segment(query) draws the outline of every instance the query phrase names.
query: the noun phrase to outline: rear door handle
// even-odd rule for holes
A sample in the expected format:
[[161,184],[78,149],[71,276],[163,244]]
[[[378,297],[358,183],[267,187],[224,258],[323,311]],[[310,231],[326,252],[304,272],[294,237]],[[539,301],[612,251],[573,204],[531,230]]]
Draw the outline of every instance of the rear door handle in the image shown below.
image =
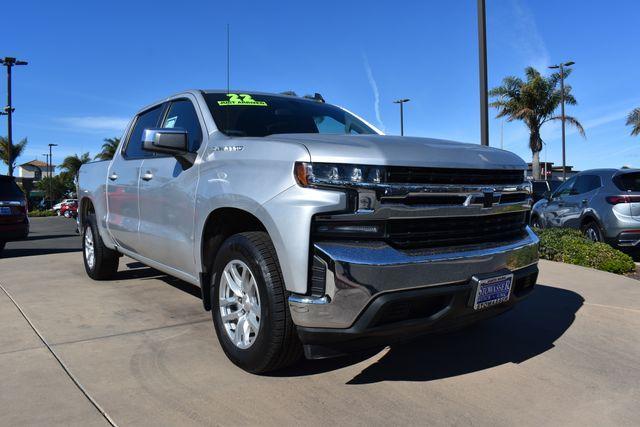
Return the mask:
[[145,181],[148,181],[152,179],[153,178],[153,174],[149,171],[146,172],[146,173],[142,175],[141,179]]
[[583,202],[581,203],[585,205],[588,204],[588,200],[586,199],[584,199],[580,202]]
[[109,177],[109,179],[113,181],[117,180],[118,176],[116,173],[112,173]]

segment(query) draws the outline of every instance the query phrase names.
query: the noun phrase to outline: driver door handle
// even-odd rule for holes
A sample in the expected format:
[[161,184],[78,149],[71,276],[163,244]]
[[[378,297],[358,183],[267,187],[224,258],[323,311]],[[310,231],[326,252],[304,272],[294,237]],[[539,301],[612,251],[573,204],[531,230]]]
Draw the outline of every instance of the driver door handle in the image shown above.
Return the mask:
[[153,179],[153,174],[149,171],[148,171],[142,175],[141,179],[145,181],[149,181],[149,180]]
[[109,174],[109,178],[112,182],[113,181],[117,180],[118,176],[115,172],[110,175]]

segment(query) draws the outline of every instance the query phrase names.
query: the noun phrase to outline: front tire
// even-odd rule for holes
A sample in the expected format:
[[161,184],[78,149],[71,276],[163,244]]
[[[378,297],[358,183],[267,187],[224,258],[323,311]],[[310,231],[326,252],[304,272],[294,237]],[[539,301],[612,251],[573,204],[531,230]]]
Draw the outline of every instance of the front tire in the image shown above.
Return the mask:
[[82,244],[84,263],[85,269],[89,277],[95,280],[106,280],[110,278],[117,272],[119,261],[119,256],[117,252],[106,247],[103,242],[98,231],[95,215],[89,214],[84,225]]
[[292,321],[287,303],[288,294],[285,288],[275,249],[268,235],[263,232],[246,232],[233,235],[222,244],[215,261],[213,269],[213,282],[211,288],[212,316],[215,330],[222,348],[229,359],[240,368],[252,373],[262,373],[283,368],[296,362],[302,354],[302,348]]
[[539,216],[535,215],[531,218],[530,224],[532,228],[543,229],[542,224]]

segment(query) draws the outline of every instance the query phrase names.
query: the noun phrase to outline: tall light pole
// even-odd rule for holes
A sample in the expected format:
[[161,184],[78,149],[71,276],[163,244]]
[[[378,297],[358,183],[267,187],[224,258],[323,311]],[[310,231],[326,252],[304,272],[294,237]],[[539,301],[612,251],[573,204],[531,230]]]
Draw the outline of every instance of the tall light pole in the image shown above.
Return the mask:
[[566,159],[565,136],[565,101],[564,78],[564,67],[569,67],[576,63],[572,61],[567,62],[554,65],[547,67],[553,69],[560,69],[561,97],[561,108],[562,148],[563,181],[567,180],[566,179]]
[[52,147],[57,146],[59,145],[57,144],[50,143],[48,144],[49,148],[49,159],[50,163],[49,170],[49,194],[51,208],[53,206],[52,187],[53,166],[52,151]]
[[399,99],[392,102],[400,105],[400,122],[401,136],[405,135],[404,134],[404,126],[403,121],[404,123],[403,116],[403,104],[406,102],[410,101],[410,99]]
[[46,177],[46,173],[49,169],[49,154],[47,153],[43,153],[43,154],[45,157],[47,166],[46,167],[47,169],[45,171],[45,175]]
[[12,106],[12,96],[11,71],[13,66],[25,65],[29,64],[25,61],[22,61],[12,57],[0,58],[0,65],[4,65],[7,69],[7,105],[4,109],[4,114],[8,115],[7,134],[8,140],[7,149],[8,171],[9,176],[13,176],[12,141],[12,114],[14,110]]
[[486,11],[485,0],[477,0],[478,34],[479,60],[480,118],[481,144],[485,146],[489,146],[488,112],[488,93],[487,70],[487,54],[486,31]]

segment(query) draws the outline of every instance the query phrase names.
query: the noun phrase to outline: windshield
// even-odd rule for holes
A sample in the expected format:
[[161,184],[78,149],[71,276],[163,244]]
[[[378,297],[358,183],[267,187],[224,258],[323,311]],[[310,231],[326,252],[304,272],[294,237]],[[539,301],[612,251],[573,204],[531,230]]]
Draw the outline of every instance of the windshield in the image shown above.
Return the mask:
[[210,93],[204,95],[206,101],[218,129],[225,134],[230,136],[251,137],[262,137],[275,134],[296,133],[344,134],[376,134],[373,129],[353,115],[335,106],[319,102],[307,100],[290,96],[275,96],[255,94],[238,94]]

